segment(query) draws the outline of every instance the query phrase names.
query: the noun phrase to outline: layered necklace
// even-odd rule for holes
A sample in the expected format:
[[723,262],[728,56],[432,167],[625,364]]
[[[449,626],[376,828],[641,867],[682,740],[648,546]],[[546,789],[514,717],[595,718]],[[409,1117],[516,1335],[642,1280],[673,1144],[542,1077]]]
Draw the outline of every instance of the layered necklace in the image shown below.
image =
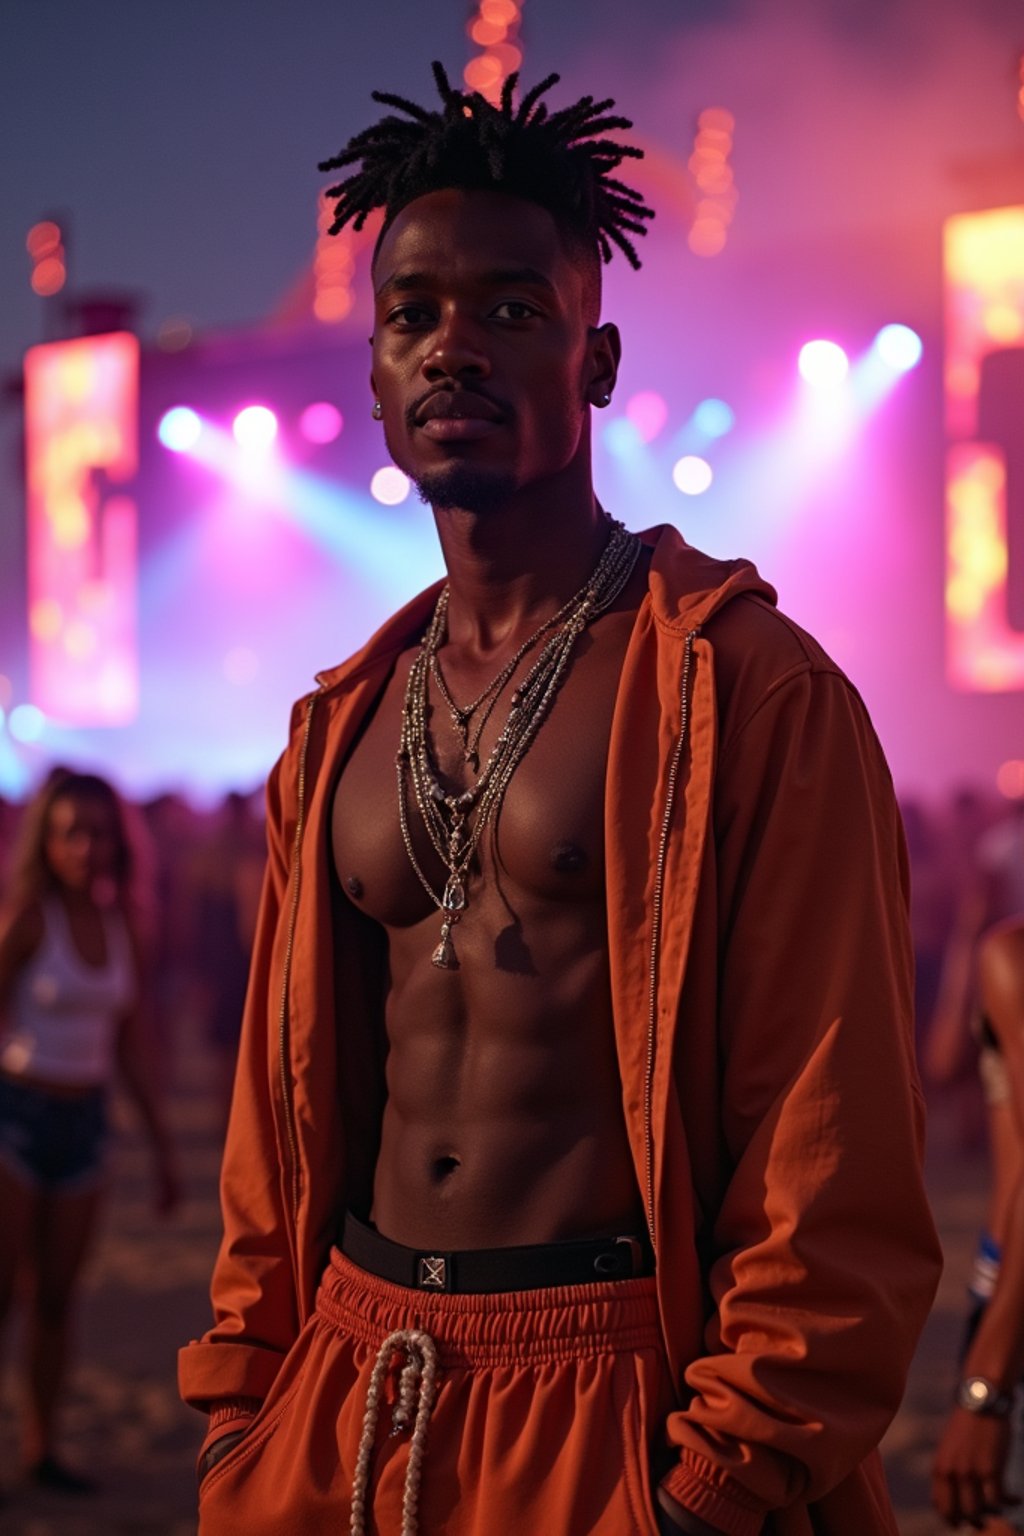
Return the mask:
[[[496,813],[515,770],[533,740],[563,680],[577,638],[620,594],[634,570],[641,546],[639,538],[610,518],[611,536],[587,583],[520,646],[503,668],[470,705],[457,706],[444,679],[438,654],[447,636],[449,587],[443,588],[407,679],[399,751],[396,759],[400,827],[404,845],[416,877],[442,917],[440,939],[432,955],[433,965],[452,970],[458,963],[450,933],[468,905],[467,890],[470,865],[488,823]],[[467,766],[475,773],[475,780],[465,791],[450,793],[441,783],[427,728],[431,679],[446,705]],[[479,766],[478,743],[500,695],[527,654],[548,635],[531,667],[512,692],[507,718],[483,767]],[[422,870],[414,848],[409,823],[409,786],[431,843],[447,873],[443,890],[438,894]]]

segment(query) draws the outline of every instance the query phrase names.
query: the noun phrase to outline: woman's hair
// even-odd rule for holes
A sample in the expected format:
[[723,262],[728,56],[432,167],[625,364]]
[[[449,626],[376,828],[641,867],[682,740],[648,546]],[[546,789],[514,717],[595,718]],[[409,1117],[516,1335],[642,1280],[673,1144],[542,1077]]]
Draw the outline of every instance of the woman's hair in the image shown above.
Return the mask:
[[108,781],[94,774],[78,772],[59,766],[52,769],[34,796],[25,806],[13,844],[7,890],[8,902],[19,909],[36,901],[56,887],[46,856],[45,847],[53,806],[63,799],[86,800],[109,810],[115,841],[112,872],[119,903],[125,909],[132,908],[135,898],[136,850],[126,809],[118,794]]
[[434,112],[394,94],[374,91],[373,99],[406,115],[387,115],[352,138],[337,155],[320,163],[321,171],[359,167],[325,194],[336,199],[332,235],[351,222],[358,231],[373,210],[384,209],[384,230],[403,207],[419,196],[450,188],[501,191],[541,205],[551,213],[568,249],[591,273],[593,284],[600,285],[600,261],[610,261],[614,243],[634,268],[641,265],[631,236],[643,236],[652,213],[638,192],[610,175],[625,158],[643,158],[643,150],[602,136],[609,131],[633,127],[629,119],[608,114],[615,101],[588,96],[552,114],[540,98],[560,77],[553,73],[529,91],[517,107],[513,103],[518,74],[507,77],[498,107],[476,92],[464,93],[452,87],[440,62],[432,66],[443,109]]

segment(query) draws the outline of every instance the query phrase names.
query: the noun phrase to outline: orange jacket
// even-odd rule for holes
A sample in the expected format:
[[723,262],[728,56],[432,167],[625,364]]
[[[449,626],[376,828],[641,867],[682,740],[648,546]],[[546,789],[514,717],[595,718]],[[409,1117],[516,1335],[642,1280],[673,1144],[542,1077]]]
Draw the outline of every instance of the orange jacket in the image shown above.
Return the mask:
[[[613,1008],[627,1130],[656,1250],[660,1317],[680,1396],[667,1428],[679,1458],[663,1482],[675,1499],[730,1536],[897,1536],[875,1448],[900,1401],[908,1364],[937,1282],[941,1258],[921,1182],[922,1103],[914,1065],[905,849],[888,770],[859,696],[818,645],[774,609],[774,595],[747,562],[714,562],[665,527],[644,536],[656,549],[623,668],[609,750],[606,799],[607,901]],[[361,1153],[355,1123],[375,1080],[370,968],[350,909],[331,900],[328,827],[336,774],[400,652],[422,634],[438,588],[416,598],[294,710],[290,743],[268,781],[269,854],[221,1185],[225,1233],[213,1280],[214,1328],[180,1353],[182,1396],[202,1409],[265,1395],[310,1309],[345,1200],[346,1170]]]

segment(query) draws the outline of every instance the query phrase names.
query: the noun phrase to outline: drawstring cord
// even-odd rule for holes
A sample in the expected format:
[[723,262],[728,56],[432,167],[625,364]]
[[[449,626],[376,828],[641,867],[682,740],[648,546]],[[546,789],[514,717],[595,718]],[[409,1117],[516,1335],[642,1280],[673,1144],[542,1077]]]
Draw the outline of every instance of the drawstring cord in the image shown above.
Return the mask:
[[390,1333],[379,1348],[369,1384],[352,1492],[350,1536],[364,1536],[370,1460],[378,1423],[382,1390],[395,1353],[404,1353],[405,1359],[399,1382],[398,1401],[392,1413],[392,1435],[400,1434],[409,1427],[415,1413],[403,1499],[402,1536],[416,1536],[418,1528],[418,1500],[428,1423],[435,1396],[438,1364],[436,1345],[428,1333],[414,1329],[401,1329]]

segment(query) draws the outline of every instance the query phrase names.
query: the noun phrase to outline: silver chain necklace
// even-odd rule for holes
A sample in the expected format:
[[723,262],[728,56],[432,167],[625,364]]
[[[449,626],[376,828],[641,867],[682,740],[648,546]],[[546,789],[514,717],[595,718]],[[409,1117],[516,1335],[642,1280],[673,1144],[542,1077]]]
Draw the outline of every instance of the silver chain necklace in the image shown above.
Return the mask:
[[[443,588],[425,635],[410,669],[405,692],[400,743],[396,761],[400,830],[409,861],[425,892],[442,915],[441,939],[432,953],[432,964],[450,970],[459,965],[450,933],[468,906],[467,888],[470,865],[486,826],[500,805],[510,780],[547,714],[564,677],[576,640],[586,627],[615,600],[632,575],[641,547],[640,539],[610,518],[611,536],[587,584],[518,650],[515,656],[466,713],[467,718],[487,700],[489,715],[501,690],[527,652],[550,629],[555,629],[512,694],[507,719],[474,783],[461,793],[448,793],[440,782],[427,727],[430,677],[438,678],[434,659],[447,634],[448,587]],[[431,843],[448,876],[439,895],[426,876],[415,853],[409,825],[408,786],[411,782],[413,797]],[[438,688],[453,714],[456,709],[446,688]],[[474,755],[483,725],[474,731]]]

